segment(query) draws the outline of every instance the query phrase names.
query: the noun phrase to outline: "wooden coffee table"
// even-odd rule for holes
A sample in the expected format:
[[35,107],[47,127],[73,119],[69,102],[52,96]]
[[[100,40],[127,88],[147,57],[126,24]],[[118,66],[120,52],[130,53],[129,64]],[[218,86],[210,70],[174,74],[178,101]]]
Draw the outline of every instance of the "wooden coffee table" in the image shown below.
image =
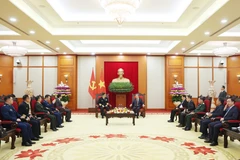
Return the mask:
[[232,141],[236,139],[240,141],[240,133],[239,132],[235,132],[228,129],[224,128],[224,148],[227,148],[228,146],[228,142],[227,137],[229,136]]
[[128,118],[132,118],[133,120],[132,122],[134,126],[135,124],[135,114],[131,112],[129,113],[106,113],[106,125],[108,125],[108,119],[111,118],[117,117],[118,118],[124,118],[124,117]]

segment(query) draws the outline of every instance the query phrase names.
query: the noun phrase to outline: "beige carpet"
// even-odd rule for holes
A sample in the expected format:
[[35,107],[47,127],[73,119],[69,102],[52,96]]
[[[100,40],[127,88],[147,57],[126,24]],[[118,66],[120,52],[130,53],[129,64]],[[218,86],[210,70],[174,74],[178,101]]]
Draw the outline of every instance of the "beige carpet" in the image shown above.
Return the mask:
[[88,115],[74,115],[73,118],[74,122],[70,123],[64,123],[65,127],[56,132],[50,131],[41,135],[45,137],[44,138],[31,147],[20,147],[21,139],[18,138],[16,142],[16,147],[14,150],[10,150],[10,144],[2,144],[0,151],[0,160],[10,160],[14,159],[25,160],[93,160],[163,160],[205,160],[235,160],[240,159],[240,141],[229,142],[229,148],[223,148],[223,138],[219,137],[219,146],[212,147],[197,138],[200,134],[193,131],[184,131],[180,128],[175,127],[177,123],[166,123],[170,115],[149,115],[145,118],[136,119],[136,125],[132,126],[132,119],[128,118],[124,118],[120,119],[116,118],[109,120],[109,125],[105,126],[105,119],[97,119],[92,115]]

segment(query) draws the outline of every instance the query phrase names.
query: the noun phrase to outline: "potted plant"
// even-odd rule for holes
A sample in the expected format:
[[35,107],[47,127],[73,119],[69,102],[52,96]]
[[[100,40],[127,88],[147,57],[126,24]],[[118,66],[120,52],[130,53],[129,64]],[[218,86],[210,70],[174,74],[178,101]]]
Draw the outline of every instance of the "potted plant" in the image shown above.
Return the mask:
[[172,102],[173,102],[175,106],[178,106],[182,101],[182,97],[181,99],[182,95],[186,95],[187,94],[185,90],[186,89],[181,86],[183,85],[174,85],[173,89],[172,87],[170,93],[172,96]]

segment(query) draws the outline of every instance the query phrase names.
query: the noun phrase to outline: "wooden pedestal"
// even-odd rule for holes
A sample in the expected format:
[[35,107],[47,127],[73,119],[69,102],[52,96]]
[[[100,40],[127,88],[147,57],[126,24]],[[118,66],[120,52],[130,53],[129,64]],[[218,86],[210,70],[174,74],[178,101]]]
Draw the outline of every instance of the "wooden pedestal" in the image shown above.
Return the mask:
[[116,107],[126,107],[126,94],[122,93],[124,94],[116,94]]

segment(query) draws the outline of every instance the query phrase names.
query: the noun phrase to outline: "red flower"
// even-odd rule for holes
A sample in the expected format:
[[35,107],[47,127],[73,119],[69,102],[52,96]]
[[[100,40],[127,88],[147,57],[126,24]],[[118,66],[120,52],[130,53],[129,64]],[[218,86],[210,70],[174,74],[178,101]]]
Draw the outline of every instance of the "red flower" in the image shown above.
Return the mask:
[[76,141],[80,141],[80,139],[76,138],[66,138],[62,139],[58,139],[54,142],[58,142],[59,144],[62,143],[68,144],[68,143]]
[[126,135],[120,134],[109,134],[104,136],[108,137],[106,138],[126,138]]
[[174,141],[174,138],[160,137],[156,136],[158,137],[152,138],[152,140],[158,140],[166,142]]
[[215,154],[216,151],[215,151],[210,148],[206,148],[205,146],[200,146],[202,147],[193,147],[187,148],[193,151],[195,155],[196,154],[197,154],[201,153],[205,155],[209,154],[207,153],[211,154]]
[[145,135],[141,136],[138,136],[142,139],[145,139],[150,137],[148,136],[143,136]]
[[181,145],[183,146],[189,146],[187,147],[195,146],[195,144],[190,142],[185,142],[185,143]]
[[44,143],[46,144],[42,144],[42,146],[56,146],[56,143]]
[[47,150],[48,149],[44,150],[39,150],[41,149],[33,150],[30,149],[26,151],[21,151],[21,153],[17,155],[14,155],[17,157],[14,159],[21,158],[25,158],[29,157],[31,159],[29,160],[33,160],[37,157],[42,157],[42,153],[46,152]]
[[92,138],[96,139],[101,137],[100,136],[92,135],[88,137]]

